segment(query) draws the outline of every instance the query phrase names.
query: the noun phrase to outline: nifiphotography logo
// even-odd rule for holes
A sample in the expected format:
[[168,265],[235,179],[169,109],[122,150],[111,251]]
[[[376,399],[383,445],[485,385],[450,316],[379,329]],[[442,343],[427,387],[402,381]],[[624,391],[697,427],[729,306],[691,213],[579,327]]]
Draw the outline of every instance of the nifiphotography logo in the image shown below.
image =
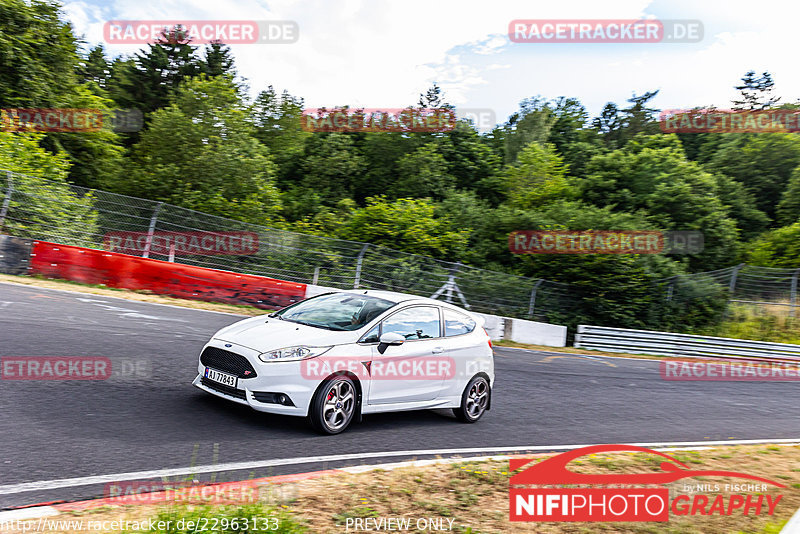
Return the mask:
[[[766,494],[768,484],[785,489],[785,485],[761,477],[733,471],[695,470],[664,453],[638,446],[613,444],[589,446],[562,453],[535,464],[511,476],[509,493],[510,505],[510,521],[547,522],[665,522],[670,520],[670,512],[675,515],[727,516],[736,514],[749,515],[772,515],[783,496]],[[567,469],[567,464],[582,456],[612,452],[629,452],[653,454],[664,458],[659,472],[616,474],[580,473]],[[669,488],[660,486],[691,477],[730,477],[755,481],[745,484],[724,484],[724,488],[730,495],[710,495],[691,493],[697,487],[684,485],[684,493],[671,498]],[[509,459],[509,473],[513,472],[532,462],[531,458]],[[719,484],[702,486],[715,491],[722,489]]]

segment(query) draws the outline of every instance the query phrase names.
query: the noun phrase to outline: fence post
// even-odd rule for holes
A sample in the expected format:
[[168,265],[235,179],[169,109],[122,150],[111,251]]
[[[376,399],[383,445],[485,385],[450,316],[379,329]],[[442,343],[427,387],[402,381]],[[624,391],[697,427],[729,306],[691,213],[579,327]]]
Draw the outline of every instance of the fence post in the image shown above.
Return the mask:
[[733,268],[733,269],[729,286],[729,290],[732,297],[733,296],[737,279],[739,272],[746,264],[742,263]]
[[678,277],[672,277],[670,280],[667,290],[667,294],[666,301],[671,301],[673,296],[675,283],[676,283],[676,278]]
[[0,210],[0,231],[3,228],[5,219],[7,215],[9,208],[11,199],[13,192],[13,179],[11,171],[6,171],[8,185],[7,188],[6,197]]
[[157,220],[158,214],[162,206],[163,202],[159,202],[156,206],[151,217],[148,233],[142,257],[144,258],[148,258],[154,233],[155,227]]
[[317,285],[318,283],[320,270],[320,266],[316,266],[314,270],[313,276],[311,284],[313,285]]
[[800,269],[795,270],[792,276],[791,287],[791,293],[790,302],[791,306],[790,311],[790,317],[794,317],[795,311],[797,293],[798,275],[800,275]]
[[544,279],[538,279],[535,284],[531,292],[528,315],[532,320],[535,308],[535,302],[539,286],[543,283]]
[[363,258],[370,244],[365,244],[357,257],[357,261],[355,277],[354,284],[354,289],[358,289],[360,284]]

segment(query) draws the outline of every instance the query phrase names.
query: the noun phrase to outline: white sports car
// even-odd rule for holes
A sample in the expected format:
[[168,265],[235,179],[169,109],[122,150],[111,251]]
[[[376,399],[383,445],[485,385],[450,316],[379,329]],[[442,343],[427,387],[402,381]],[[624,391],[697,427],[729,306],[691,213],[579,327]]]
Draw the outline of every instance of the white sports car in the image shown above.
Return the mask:
[[246,319],[219,330],[201,351],[195,386],[209,393],[265,412],[307,417],[314,428],[327,435],[340,433],[364,414],[405,410],[451,408],[460,421],[474,423],[491,407],[491,393],[494,380],[494,365],[491,341],[483,327],[483,318],[444,302],[390,292],[369,290],[327,293],[294,304],[275,313]]

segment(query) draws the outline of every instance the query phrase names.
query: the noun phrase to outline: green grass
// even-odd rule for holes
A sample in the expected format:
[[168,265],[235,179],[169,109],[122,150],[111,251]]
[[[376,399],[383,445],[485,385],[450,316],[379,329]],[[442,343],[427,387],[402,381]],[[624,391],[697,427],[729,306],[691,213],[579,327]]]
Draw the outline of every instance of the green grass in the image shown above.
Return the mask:
[[795,344],[800,344],[800,309],[796,312],[796,317],[790,317],[788,306],[768,305],[761,306],[731,305],[727,317],[722,323],[695,333],[713,336]]

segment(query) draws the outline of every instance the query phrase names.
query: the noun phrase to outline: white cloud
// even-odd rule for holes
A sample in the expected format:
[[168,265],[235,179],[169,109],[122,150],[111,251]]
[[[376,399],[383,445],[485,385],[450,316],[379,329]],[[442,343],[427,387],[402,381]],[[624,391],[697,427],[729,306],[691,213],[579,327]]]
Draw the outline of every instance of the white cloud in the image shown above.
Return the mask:
[[[747,69],[768,70],[775,75],[777,92],[794,101],[790,89],[800,85],[800,71],[795,70],[793,21],[800,12],[800,6],[764,0],[759,5],[759,17],[745,0],[700,3],[686,0],[569,0],[553,3],[512,0],[490,3],[483,0],[342,0],[338,1],[260,0],[112,0],[99,4],[79,0],[67,2],[65,11],[76,27],[90,42],[102,42],[103,23],[108,19],[190,19],[295,20],[300,26],[300,40],[291,45],[233,45],[238,67],[255,93],[270,84],[305,98],[308,107],[344,105],[371,107],[398,107],[414,103],[433,81],[439,82],[451,102],[468,107],[493,107],[501,120],[514,110],[520,99],[538,94],[551,98],[561,95],[578,96],[595,114],[607,100],[621,102],[636,92],[661,88],[656,104],[665,107],[685,107],[713,103],[725,105],[733,94],[732,86]],[[510,43],[505,34],[512,19],[633,19],[646,16],[667,19],[701,19],[705,25],[706,38],[701,44],[597,45],[531,45]],[[112,53],[133,53],[139,46],[107,46]]]

